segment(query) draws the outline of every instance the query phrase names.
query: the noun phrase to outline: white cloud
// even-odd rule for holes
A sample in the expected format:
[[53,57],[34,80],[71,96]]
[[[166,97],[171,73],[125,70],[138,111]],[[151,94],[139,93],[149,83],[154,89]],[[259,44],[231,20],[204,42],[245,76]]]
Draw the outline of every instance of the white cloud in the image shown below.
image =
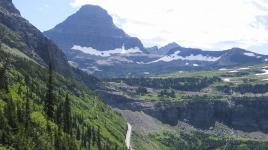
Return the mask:
[[196,47],[208,49],[220,49],[234,47],[248,48],[257,47],[268,43],[268,2],[265,0],[187,0],[75,0],[70,4],[74,7],[79,7],[85,4],[92,4],[99,5],[113,15],[119,26],[125,30],[128,34],[138,36],[145,44],[152,45],[152,44],[161,45],[174,41],[179,43],[180,45],[190,47]]

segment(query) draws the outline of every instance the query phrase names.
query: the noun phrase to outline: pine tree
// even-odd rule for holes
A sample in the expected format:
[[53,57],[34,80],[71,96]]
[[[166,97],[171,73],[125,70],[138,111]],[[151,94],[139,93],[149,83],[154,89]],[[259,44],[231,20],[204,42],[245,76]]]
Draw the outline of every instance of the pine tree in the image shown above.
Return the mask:
[[3,27],[0,27],[0,50],[2,48],[2,44],[4,39],[5,33],[5,31]]
[[71,113],[71,102],[67,93],[64,104],[64,131],[69,134],[71,133],[71,129],[72,122],[71,118],[72,120]]
[[0,89],[5,89],[7,93],[8,91],[8,80],[7,73],[9,64],[9,60],[8,57],[5,61],[2,69],[0,69]]
[[62,117],[63,115],[63,110],[64,112],[63,108],[62,103],[58,103],[57,108],[55,114],[55,120],[57,124],[57,125],[62,126],[64,122],[63,121]]
[[97,142],[98,150],[102,150],[101,139],[100,131],[100,127],[98,127],[97,138]]
[[81,139],[81,132],[79,126],[77,129],[76,135],[76,139],[79,140]]
[[84,127],[82,127],[82,142],[81,140],[82,144],[80,144],[84,147],[88,146],[87,145],[87,137],[85,136],[87,136],[84,130]]
[[54,143],[55,150],[62,150],[63,148],[61,140],[61,136],[62,138],[60,127],[59,127],[56,132],[54,139],[55,140]]
[[91,146],[92,136],[92,131],[90,126],[88,126],[87,129],[87,138],[88,144],[88,148],[89,150]]
[[96,143],[96,135],[94,127],[92,127],[92,145],[95,145]]
[[29,93],[29,89],[27,89],[26,97],[25,108],[24,122],[25,124],[25,130],[28,131],[30,123],[31,118],[30,117],[30,102]]
[[17,118],[19,123],[24,123],[24,110],[23,106],[19,105],[17,105],[17,112],[16,110],[17,114]]
[[2,132],[0,132],[0,138],[0,143],[5,143],[6,141],[7,136],[6,138],[8,127],[8,123],[4,114],[0,109],[0,131],[2,130]]
[[54,115],[54,100],[55,102],[54,98],[53,89],[54,91],[53,80],[53,72],[52,65],[53,64],[49,63],[49,76],[47,86],[47,90],[45,104],[45,112],[47,116],[48,119],[52,120]]
[[11,128],[16,129],[17,127],[17,117],[16,110],[16,106],[14,102],[10,96],[9,98],[5,99],[6,103],[7,103],[5,109],[5,113],[7,117],[8,123]]

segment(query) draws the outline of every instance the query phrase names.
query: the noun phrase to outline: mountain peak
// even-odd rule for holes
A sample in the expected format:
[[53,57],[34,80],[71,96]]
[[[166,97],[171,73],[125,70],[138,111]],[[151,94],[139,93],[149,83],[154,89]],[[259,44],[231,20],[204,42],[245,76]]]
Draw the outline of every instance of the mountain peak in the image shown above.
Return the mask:
[[169,49],[170,50],[175,48],[182,47],[180,45],[175,42],[170,42],[172,43],[169,43],[166,45],[160,48],[160,50],[165,49]]
[[95,16],[96,18],[104,20],[105,18],[105,20],[109,20],[109,23],[112,24],[113,24],[112,18],[108,13],[106,10],[99,6],[95,5],[83,5],[76,13],[75,15],[82,15],[83,17],[87,17],[89,19]]
[[[79,34],[88,34],[92,35],[93,34],[101,33],[102,30],[105,29],[110,31],[115,29],[116,28],[113,22],[113,18],[109,15],[107,11],[100,7],[95,5],[84,5],[74,14],[69,17],[63,22],[62,23],[57,25],[53,30],[57,31],[58,32],[67,33],[69,32]],[[120,32],[120,35],[125,34],[122,32]]]
[[138,48],[144,51],[144,48],[140,40],[134,37],[128,36],[123,30],[119,28],[115,25],[111,16],[107,11],[99,6],[93,5],[84,5],[74,14],[69,17],[63,22],[59,24],[54,28],[50,30],[45,32],[46,36],[55,41],[62,49],[66,50],[70,49],[75,45],[79,45],[85,47],[90,47],[101,51],[108,50],[112,50],[117,48],[121,48],[124,43],[126,49],[139,47]]
[[180,45],[175,42],[171,42],[172,43],[168,43],[166,46],[178,47],[182,47]]
[[78,10],[80,11],[89,10],[94,10],[97,11],[95,10],[100,11],[105,11],[106,13],[106,10],[101,7],[97,5],[93,5],[88,4],[81,6],[82,7]]
[[238,53],[249,52],[246,50],[241,48],[235,47],[232,48],[225,51],[233,53]]
[[175,42],[171,42],[173,43],[168,43],[168,44],[160,48],[158,52],[160,54],[167,54],[172,50],[176,48],[180,48],[181,46]]
[[246,50],[238,47],[233,47],[229,50],[235,50],[244,51]]

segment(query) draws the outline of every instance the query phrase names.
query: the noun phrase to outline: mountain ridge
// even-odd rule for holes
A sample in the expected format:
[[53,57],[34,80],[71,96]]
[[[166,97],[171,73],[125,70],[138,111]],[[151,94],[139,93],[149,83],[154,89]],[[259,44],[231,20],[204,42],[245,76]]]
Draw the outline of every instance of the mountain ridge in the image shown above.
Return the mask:
[[[59,24],[54,28],[48,31],[44,32],[46,36],[59,45],[64,51],[72,65],[81,69],[91,74],[102,77],[106,77],[111,74],[116,77],[121,75],[126,76],[138,76],[154,75],[179,71],[194,71],[214,69],[219,69],[223,67],[234,67],[246,65],[252,65],[262,63],[268,61],[268,56],[236,48],[220,51],[208,51],[196,48],[186,48],[181,46],[177,43],[173,42],[159,48],[156,46],[149,48],[144,48],[141,42],[138,38],[129,37],[123,30],[116,27],[107,11],[98,6],[92,5],[84,5],[77,12],[69,17],[63,22]],[[135,42],[127,42],[130,40]]]

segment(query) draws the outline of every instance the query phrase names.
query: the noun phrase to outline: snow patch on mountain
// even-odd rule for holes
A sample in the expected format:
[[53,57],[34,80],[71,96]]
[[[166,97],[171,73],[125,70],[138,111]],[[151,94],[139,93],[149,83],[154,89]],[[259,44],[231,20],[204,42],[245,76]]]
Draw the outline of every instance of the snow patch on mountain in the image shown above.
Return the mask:
[[145,63],[141,61],[142,62],[135,62],[138,64],[145,64]]
[[252,57],[253,57],[257,56],[253,53],[247,52],[248,53],[244,53],[244,55]]
[[220,68],[219,71],[227,71],[231,69],[224,68]]
[[245,68],[238,68],[238,70],[249,70],[251,68],[247,67],[243,67]]
[[176,51],[176,52],[170,55],[166,56],[163,57],[157,60],[151,62],[149,63],[154,63],[162,61],[165,62],[169,62],[177,60],[183,60],[198,61],[216,61],[220,59],[221,57],[205,56],[201,54],[195,55],[192,54],[188,56],[184,57],[179,55],[180,53],[180,51]]
[[101,51],[95,49],[91,47],[84,47],[77,45],[75,45],[70,49],[75,50],[82,51],[82,52],[87,54],[92,55],[103,57],[109,57],[113,55],[118,54],[124,55],[138,53],[142,53],[142,52],[139,48],[135,47],[136,48],[125,49],[124,45],[123,44],[122,48],[117,48],[113,50]]
[[236,73],[240,71],[237,70],[233,70],[228,72],[232,73]]
[[75,62],[71,61],[68,61],[69,64],[73,67],[78,68],[79,64]]
[[223,81],[226,82],[231,82],[231,79],[229,78],[223,78]]
[[150,75],[150,72],[144,72],[144,75]]
[[262,69],[262,72],[264,73],[259,73],[255,75],[258,76],[268,75],[268,70],[264,69]]

